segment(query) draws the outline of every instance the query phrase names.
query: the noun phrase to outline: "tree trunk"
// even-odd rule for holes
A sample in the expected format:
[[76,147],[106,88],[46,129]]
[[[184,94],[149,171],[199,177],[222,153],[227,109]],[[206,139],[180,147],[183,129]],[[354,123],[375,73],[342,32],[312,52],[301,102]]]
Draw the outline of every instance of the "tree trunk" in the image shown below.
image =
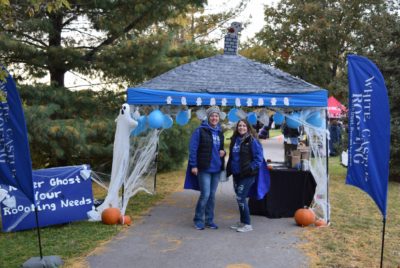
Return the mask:
[[56,68],[49,68],[50,76],[50,80],[51,84],[60,87],[64,87],[64,80],[66,70],[60,70]]
[[60,87],[64,87],[64,78],[66,71],[65,64],[61,56],[58,52],[61,47],[62,49],[61,41],[62,39],[61,34],[63,26],[63,17],[62,13],[54,12],[49,14],[48,14],[53,27],[49,32],[48,60],[48,68],[50,75],[50,81],[52,85],[55,85]]

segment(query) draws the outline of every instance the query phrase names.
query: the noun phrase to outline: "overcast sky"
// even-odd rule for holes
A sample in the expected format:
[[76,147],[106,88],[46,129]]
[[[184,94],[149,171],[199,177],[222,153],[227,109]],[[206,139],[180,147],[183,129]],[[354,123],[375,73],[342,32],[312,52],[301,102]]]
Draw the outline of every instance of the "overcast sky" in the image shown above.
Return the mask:
[[[243,23],[249,20],[250,24],[242,31],[241,37],[241,41],[245,41],[247,39],[252,37],[261,29],[264,24],[264,6],[266,5],[270,6],[275,4],[279,0],[250,0],[245,9],[235,20]],[[209,5],[205,8],[209,12],[215,13],[223,10],[227,10],[236,6],[240,3],[240,0],[209,0]],[[218,45],[223,48],[223,41]]]

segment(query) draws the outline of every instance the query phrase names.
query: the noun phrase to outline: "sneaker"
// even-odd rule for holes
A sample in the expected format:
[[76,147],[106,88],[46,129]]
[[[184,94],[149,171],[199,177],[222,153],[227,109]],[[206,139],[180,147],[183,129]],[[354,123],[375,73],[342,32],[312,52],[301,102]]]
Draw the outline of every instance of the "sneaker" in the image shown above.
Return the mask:
[[229,227],[232,229],[237,230],[239,228],[244,226],[246,224],[244,224],[240,222],[237,222]]
[[204,224],[200,222],[196,223],[194,223],[194,228],[198,230],[204,230]]
[[218,229],[218,226],[214,223],[209,223],[205,225],[207,226],[205,227],[212,229]]
[[237,232],[248,232],[253,230],[252,226],[250,225],[244,225],[244,226],[237,228]]

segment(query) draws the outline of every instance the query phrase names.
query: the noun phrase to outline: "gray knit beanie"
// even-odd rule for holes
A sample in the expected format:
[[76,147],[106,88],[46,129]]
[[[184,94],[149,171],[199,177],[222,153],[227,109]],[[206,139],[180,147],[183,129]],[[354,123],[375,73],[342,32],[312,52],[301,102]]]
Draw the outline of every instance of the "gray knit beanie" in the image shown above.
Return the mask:
[[221,118],[221,113],[219,107],[217,106],[212,106],[210,107],[206,110],[207,116],[208,119],[210,117],[212,113],[217,113]]

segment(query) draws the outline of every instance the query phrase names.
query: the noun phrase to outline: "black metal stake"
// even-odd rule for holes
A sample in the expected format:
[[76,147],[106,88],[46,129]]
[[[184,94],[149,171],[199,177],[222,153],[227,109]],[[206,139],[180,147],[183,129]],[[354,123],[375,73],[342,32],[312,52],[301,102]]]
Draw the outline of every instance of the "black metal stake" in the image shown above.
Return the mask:
[[325,136],[326,140],[326,167],[327,185],[327,194],[326,192],[327,198],[327,224],[331,223],[330,222],[329,202],[329,144],[327,135],[329,118],[328,117],[328,112],[326,108],[325,112],[326,124],[326,132]]
[[380,268],[384,267],[383,266],[383,260],[384,246],[385,230],[386,221],[386,217],[384,215],[383,219],[383,223],[382,238],[381,253],[381,255]]
[[122,197],[121,204],[122,209],[124,205],[124,183],[122,184],[122,188],[121,199]]
[[42,249],[41,240],[39,224],[38,215],[38,211],[37,206],[35,206],[35,210],[36,226],[38,238],[39,247],[40,255],[40,259],[43,259]]
[[154,192],[156,191],[156,187],[157,175],[158,157],[159,149],[159,138],[157,141],[156,153],[155,162],[155,171],[156,169],[154,176]]

